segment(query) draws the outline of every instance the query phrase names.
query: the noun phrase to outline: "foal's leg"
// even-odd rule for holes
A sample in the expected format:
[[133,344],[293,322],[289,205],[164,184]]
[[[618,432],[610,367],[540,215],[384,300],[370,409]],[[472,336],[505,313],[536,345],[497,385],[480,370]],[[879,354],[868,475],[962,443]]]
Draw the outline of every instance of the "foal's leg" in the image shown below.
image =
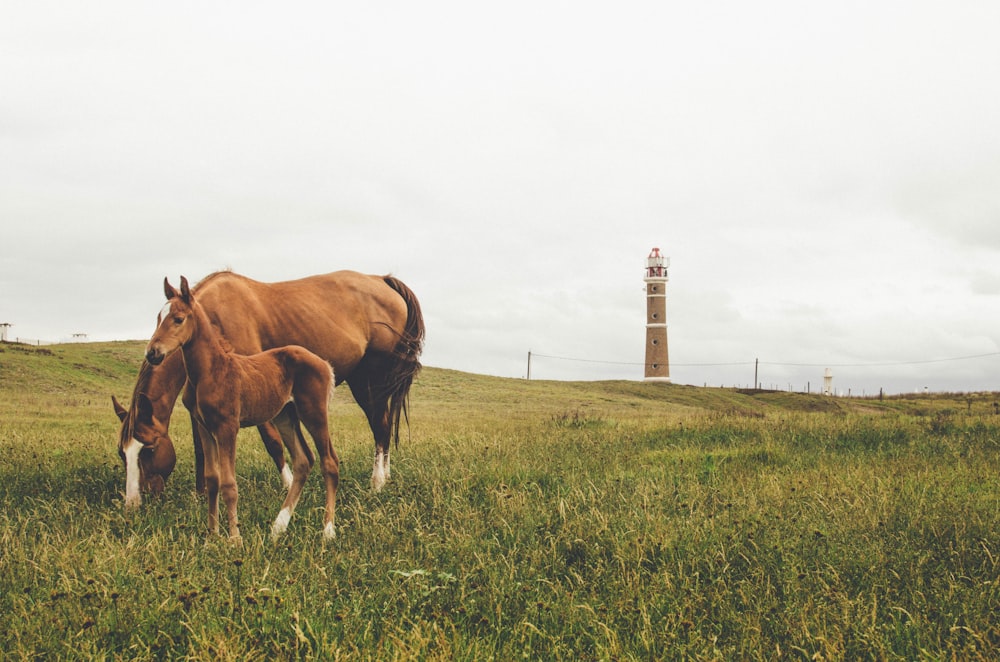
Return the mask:
[[328,428],[327,404],[325,395],[321,402],[309,401],[299,403],[299,414],[303,422],[313,439],[318,453],[326,487],[326,509],[323,538],[332,539],[336,536],[335,522],[335,508],[336,494],[339,484],[339,459],[333,447]]
[[235,467],[237,434],[239,429],[238,424],[234,422],[231,426],[227,424],[225,431],[220,431],[218,449],[219,447],[219,489],[227,508],[229,537],[234,543],[243,544],[238,525],[238,492]]
[[309,451],[302,436],[295,410],[294,405],[288,404],[285,408],[273,421],[290,455],[292,462],[292,473],[293,477],[281,509],[272,526],[272,540],[276,540],[286,529],[299,499],[313,462],[313,456]]
[[237,511],[238,491],[236,483],[235,462],[236,438],[239,428],[237,421],[226,421],[202,437],[205,454],[205,481],[207,490],[209,510],[209,532],[219,534],[218,503],[220,494],[226,506],[229,536],[233,542],[241,544],[242,540],[239,532]]
[[218,503],[220,479],[219,472],[219,448],[215,437],[197,423],[195,423],[196,428],[200,429],[200,441],[198,445],[204,450],[203,475],[203,483],[206,493],[208,505],[208,532],[215,535],[219,534],[218,509]]

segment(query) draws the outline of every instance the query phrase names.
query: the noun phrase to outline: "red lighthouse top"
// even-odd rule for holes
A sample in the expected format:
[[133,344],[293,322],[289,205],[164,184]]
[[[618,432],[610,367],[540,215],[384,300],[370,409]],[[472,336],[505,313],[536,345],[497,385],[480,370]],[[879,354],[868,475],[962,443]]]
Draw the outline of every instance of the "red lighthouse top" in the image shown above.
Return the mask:
[[669,265],[669,259],[661,255],[659,248],[654,247],[651,251],[647,259],[646,278],[666,278]]

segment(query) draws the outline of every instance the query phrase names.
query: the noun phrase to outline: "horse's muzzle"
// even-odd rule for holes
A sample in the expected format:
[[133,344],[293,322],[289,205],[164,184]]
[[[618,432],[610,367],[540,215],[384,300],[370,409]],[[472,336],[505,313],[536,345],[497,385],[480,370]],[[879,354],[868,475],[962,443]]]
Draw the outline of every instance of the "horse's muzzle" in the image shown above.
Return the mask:
[[165,354],[160,351],[152,348],[147,350],[145,357],[147,362],[152,365],[157,366],[161,364],[165,357]]

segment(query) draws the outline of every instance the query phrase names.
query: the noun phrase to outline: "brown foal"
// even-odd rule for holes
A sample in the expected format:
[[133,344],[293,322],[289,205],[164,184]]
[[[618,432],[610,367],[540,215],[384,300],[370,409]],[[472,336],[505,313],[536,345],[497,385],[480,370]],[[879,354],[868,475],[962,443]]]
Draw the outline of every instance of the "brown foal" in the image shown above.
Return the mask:
[[168,304],[146,349],[146,361],[155,366],[180,348],[189,385],[194,394],[192,414],[200,430],[204,457],[205,484],[208,500],[208,528],[211,533],[219,533],[218,502],[220,493],[226,505],[230,538],[241,542],[237,513],[238,492],[235,469],[236,441],[239,428],[260,425],[273,420],[292,459],[292,482],[272,529],[274,539],[285,531],[299,498],[313,461],[298,423],[305,425],[316,446],[326,486],[326,508],[324,538],[335,537],[335,499],[339,481],[339,461],[330,438],[328,426],[328,402],[335,384],[331,365],[302,346],[290,345],[247,356],[236,354],[212,324],[182,275],[180,290],[174,288],[164,278],[164,289]]

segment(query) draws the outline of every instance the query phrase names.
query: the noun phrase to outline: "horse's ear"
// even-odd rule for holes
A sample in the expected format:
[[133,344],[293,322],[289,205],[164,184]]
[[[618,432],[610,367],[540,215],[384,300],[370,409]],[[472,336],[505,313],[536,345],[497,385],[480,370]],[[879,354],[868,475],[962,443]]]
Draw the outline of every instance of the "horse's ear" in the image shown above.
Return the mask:
[[164,291],[167,301],[178,296],[177,292],[169,283],[167,278],[165,276],[164,281]]
[[182,274],[181,279],[181,296],[182,300],[186,303],[190,304],[191,298],[191,294],[187,279]]
[[123,422],[127,415],[127,411],[119,402],[114,395],[111,396],[115,412],[119,419]]
[[146,422],[151,422],[153,417],[153,407],[152,403],[146,394],[142,393],[138,393],[136,401],[136,408],[139,420]]

